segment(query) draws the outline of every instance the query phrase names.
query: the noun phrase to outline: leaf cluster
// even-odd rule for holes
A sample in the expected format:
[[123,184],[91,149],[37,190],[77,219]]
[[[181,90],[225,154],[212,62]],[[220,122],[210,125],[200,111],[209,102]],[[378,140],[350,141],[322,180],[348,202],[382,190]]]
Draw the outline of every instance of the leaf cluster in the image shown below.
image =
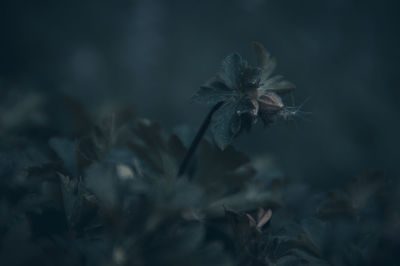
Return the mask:
[[284,79],[282,75],[271,76],[276,66],[276,62],[264,48],[260,43],[254,43],[254,48],[257,58],[257,66],[252,66],[236,52],[226,57],[222,62],[221,70],[218,75],[201,87],[192,98],[196,102],[215,105],[222,102],[222,106],[216,112],[213,117],[211,124],[211,129],[213,133],[215,142],[221,149],[225,149],[233,140],[237,136],[244,130],[249,130],[256,121],[260,119],[266,124],[270,124],[276,117],[285,117],[291,113],[287,111],[279,95],[286,94],[294,90],[295,86],[290,82]]

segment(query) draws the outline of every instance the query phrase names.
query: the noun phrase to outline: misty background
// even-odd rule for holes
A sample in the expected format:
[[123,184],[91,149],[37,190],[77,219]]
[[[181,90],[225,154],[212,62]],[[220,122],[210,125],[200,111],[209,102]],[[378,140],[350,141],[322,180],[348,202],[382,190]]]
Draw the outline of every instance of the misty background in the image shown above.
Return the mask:
[[48,139],[59,135],[76,138],[83,132],[84,124],[77,127],[71,116],[71,103],[83,106],[93,117],[113,106],[130,105],[138,117],[145,117],[159,122],[171,131],[184,125],[191,126],[193,135],[210,107],[191,103],[190,98],[197,88],[218,72],[222,58],[235,51],[251,62],[256,61],[251,45],[254,40],[262,43],[278,61],[277,73],[282,74],[297,86],[293,103],[290,97],[285,100],[288,105],[298,105],[309,98],[302,109],[313,112],[307,119],[265,128],[260,126],[236,140],[235,147],[253,156],[269,153],[287,178],[302,181],[312,180],[315,186],[328,187],[366,171],[381,170],[393,178],[397,178],[397,164],[400,130],[399,121],[400,107],[397,75],[399,60],[398,12],[400,5],[395,1],[311,0],[307,1],[271,0],[191,1],[134,0],[127,1],[1,1],[0,6],[0,133],[10,135],[28,135],[32,141],[47,143]]

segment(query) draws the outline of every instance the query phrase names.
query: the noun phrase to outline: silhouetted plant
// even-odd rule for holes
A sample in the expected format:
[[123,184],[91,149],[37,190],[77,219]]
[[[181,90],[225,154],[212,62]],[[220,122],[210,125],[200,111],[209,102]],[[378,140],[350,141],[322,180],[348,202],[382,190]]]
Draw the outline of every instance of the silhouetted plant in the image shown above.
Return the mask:
[[280,96],[288,93],[295,89],[295,85],[285,80],[281,75],[271,76],[275,68],[276,63],[260,43],[254,43],[253,46],[257,56],[257,66],[252,66],[237,53],[232,54],[226,57],[222,63],[222,68],[218,75],[202,86],[198,92],[193,96],[193,100],[197,102],[214,105],[209,114],[203,123],[190,148],[181,166],[179,174],[183,174],[190,159],[203,135],[210,125],[215,142],[219,148],[224,149],[244,130],[249,130],[254,123],[260,118],[264,124],[269,124],[279,117],[286,119],[295,114],[290,108],[286,108]]

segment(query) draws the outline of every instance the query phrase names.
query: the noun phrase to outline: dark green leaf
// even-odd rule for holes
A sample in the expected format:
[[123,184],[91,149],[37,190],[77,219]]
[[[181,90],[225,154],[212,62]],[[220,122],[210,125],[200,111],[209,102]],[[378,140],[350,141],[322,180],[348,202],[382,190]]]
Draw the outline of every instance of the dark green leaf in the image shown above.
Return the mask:
[[232,132],[232,123],[238,123],[235,121],[235,117],[237,114],[237,106],[235,102],[228,102],[223,105],[220,109],[216,111],[212,119],[211,125],[211,129],[213,133],[214,139],[219,148],[223,150],[230,144],[231,144],[235,136],[234,132]]
[[200,88],[192,98],[192,100],[193,100],[200,103],[209,104],[215,104],[221,101],[225,101],[231,98],[237,94],[237,92],[226,87],[222,82],[218,81],[214,81],[213,83],[200,87]]
[[239,89],[240,85],[241,77],[244,71],[247,66],[247,62],[246,61],[242,59],[240,55],[236,53],[235,53],[228,56],[223,60],[222,65],[222,69],[219,75],[219,76],[225,83],[228,87],[236,90]]
[[228,192],[232,190],[240,190],[255,174],[255,170],[250,164],[250,159],[244,154],[236,150],[231,146],[224,150],[223,151],[205,141],[200,144],[199,150],[197,171],[194,178],[194,181],[205,190],[210,201],[214,201],[220,197],[224,196]]
[[171,168],[177,168],[182,159],[186,149],[185,148],[180,140],[175,135],[169,136],[158,123],[155,123],[145,119],[141,119],[134,123],[133,127],[126,131],[126,139],[125,143],[138,157],[147,166],[150,171],[160,174],[166,172],[166,161],[162,160],[168,160]]

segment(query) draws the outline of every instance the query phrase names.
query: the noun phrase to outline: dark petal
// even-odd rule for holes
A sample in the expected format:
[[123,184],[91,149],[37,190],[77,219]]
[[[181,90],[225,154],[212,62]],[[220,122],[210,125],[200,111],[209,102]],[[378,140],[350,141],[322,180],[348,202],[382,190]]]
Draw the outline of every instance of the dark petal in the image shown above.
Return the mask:
[[270,220],[272,216],[272,212],[271,209],[268,209],[268,211],[264,213],[265,214],[258,216],[261,218],[258,218],[257,223],[257,228],[260,229]]
[[265,66],[267,63],[270,57],[270,55],[265,49],[262,44],[258,43],[259,42],[254,42],[253,44],[253,48],[256,54],[257,60],[257,66],[261,68]]
[[275,59],[271,58],[270,54],[266,51],[262,44],[261,44],[257,42],[253,42],[253,47],[255,51],[257,59],[257,66],[262,69],[261,78],[262,80],[266,80],[272,73],[276,67],[276,63]]
[[282,81],[283,79],[284,81],[284,77],[281,75],[277,75],[273,77],[272,77],[269,79],[263,82],[262,87],[263,88],[267,88],[272,86],[272,85]]
[[247,66],[247,61],[243,60],[239,54],[235,53],[228,56],[223,60],[222,65],[222,69],[220,73],[219,72],[219,76],[229,88],[236,89],[238,89],[240,86],[241,77],[244,71]]
[[267,113],[272,114],[276,113],[281,110],[284,106],[284,105],[280,97],[276,94],[271,92],[261,96],[258,100],[260,107],[261,111]]
[[257,221],[260,221],[264,215],[266,213],[264,209],[260,207],[258,210],[257,215]]
[[288,93],[294,90],[296,87],[294,84],[286,80],[285,81],[283,76],[278,75],[271,78],[266,81],[264,81],[260,88],[260,90],[267,92],[275,92],[279,94],[283,94]]
[[251,227],[255,227],[257,226],[257,222],[256,221],[251,215],[246,213],[246,215],[249,221],[249,226]]

